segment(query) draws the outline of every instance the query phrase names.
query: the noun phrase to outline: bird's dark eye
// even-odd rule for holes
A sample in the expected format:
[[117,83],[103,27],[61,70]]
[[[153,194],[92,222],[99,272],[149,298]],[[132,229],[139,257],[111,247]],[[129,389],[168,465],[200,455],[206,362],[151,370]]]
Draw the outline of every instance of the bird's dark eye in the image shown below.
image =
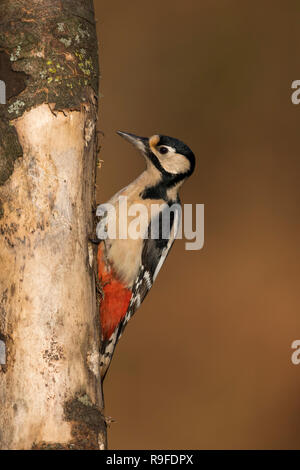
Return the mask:
[[164,154],[168,153],[168,148],[163,146],[159,148],[159,152],[162,154]]

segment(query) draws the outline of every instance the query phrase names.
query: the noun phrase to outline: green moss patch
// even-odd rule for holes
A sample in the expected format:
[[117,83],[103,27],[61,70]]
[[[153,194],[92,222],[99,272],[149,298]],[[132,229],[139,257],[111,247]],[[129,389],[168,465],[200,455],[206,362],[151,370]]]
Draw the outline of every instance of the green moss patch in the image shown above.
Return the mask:
[[43,0],[38,3],[31,4],[30,0],[18,0],[14,2],[3,0],[0,5],[0,17],[5,18],[0,27],[0,54],[5,54],[6,69],[1,68],[0,79],[9,85],[13,74],[17,85],[13,92],[8,92],[6,105],[0,105],[0,118],[2,123],[0,127],[0,184],[4,183],[12,172],[15,159],[22,156],[22,150],[18,141],[16,133],[10,122],[19,117],[26,111],[42,103],[54,103],[57,110],[70,109],[80,109],[81,105],[89,99],[88,89],[92,88],[96,96],[98,95],[98,49],[92,2],[85,0],[60,1],[56,0]]

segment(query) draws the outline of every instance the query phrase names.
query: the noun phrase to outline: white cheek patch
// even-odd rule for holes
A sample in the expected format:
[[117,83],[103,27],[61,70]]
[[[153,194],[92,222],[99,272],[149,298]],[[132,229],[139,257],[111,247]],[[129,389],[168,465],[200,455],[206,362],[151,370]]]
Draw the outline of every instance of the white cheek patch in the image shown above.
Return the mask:
[[188,159],[184,156],[173,151],[172,153],[170,152],[164,155],[159,154],[159,152],[156,153],[156,155],[159,160],[162,167],[168,172],[174,174],[184,173],[188,171],[190,168],[190,163]]

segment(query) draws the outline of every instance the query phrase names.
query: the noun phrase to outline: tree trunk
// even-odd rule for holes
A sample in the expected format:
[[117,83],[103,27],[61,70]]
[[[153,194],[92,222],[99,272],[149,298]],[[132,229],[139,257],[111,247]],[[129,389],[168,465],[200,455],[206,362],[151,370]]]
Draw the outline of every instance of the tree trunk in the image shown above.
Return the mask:
[[6,105],[0,105],[0,365],[0,449],[104,449],[106,445],[106,427],[102,412],[102,398],[99,365],[100,336],[95,293],[95,253],[87,238],[93,231],[93,209],[95,205],[96,133],[98,81],[98,54],[93,5],[92,0],[0,0],[0,78],[6,85]]

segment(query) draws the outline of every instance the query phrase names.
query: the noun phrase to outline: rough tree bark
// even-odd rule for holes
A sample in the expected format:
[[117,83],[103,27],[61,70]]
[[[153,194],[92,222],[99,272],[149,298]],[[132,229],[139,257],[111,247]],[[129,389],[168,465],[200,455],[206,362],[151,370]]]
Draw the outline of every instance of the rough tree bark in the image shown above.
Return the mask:
[[93,208],[95,203],[96,131],[98,84],[98,54],[93,5],[92,0],[0,0],[0,79],[6,82],[7,105],[0,105],[0,363],[0,449],[104,449],[106,445],[106,426],[103,418],[99,364],[99,330],[96,307],[95,288],[95,256],[87,238],[93,231]]

